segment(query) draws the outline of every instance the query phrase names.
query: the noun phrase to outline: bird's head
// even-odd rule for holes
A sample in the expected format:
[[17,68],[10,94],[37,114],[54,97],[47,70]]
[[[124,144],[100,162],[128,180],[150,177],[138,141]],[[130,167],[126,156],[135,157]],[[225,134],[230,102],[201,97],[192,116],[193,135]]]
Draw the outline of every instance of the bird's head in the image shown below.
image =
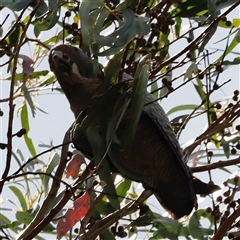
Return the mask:
[[98,75],[94,74],[94,69],[92,61],[83,50],[74,46],[68,45],[58,45],[50,50],[49,59],[50,68],[54,73],[57,79],[70,103],[73,112],[76,117],[79,113],[79,112],[88,107],[97,96],[101,95],[104,78],[103,74],[100,68]]

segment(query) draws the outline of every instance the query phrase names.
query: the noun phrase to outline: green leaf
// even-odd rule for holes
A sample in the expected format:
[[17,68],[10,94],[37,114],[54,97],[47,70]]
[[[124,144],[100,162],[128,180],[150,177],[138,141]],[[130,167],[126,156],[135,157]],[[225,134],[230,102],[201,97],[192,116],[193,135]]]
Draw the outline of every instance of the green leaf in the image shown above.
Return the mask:
[[226,60],[222,62],[222,65],[229,66],[235,65],[239,65],[240,63],[240,57],[237,57],[232,60],[234,61],[230,61]]
[[99,53],[98,52],[98,56],[110,56],[116,54],[118,52],[122,51],[124,47],[125,46],[120,46],[118,47],[114,47],[108,48],[108,49],[103,51]]
[[[37,10],[36,15],[37,16],[39,17],[40,16],[46,13],[49,9],[45,1],[42,1],[40,5]],[[35,6],[32,6],[34,9],[38,3],[37,1]],[[33,0],[32,3],[33,5]]]
[[56,78],[57,77],[53,76],[47,79],[38,86],[41,87],[51,84],[49,83],[53,83],[56,79]]
[[197,84],[199,85],[194,84],[194,86],[201,99],[204,103],[205,110],[206,109],[208,109],[208,110],[207,114],[208,113],[207,117],[208,115],[208,120],[209,122],[207,123],[212,124],[217,118],[216,113],[214,109],[215,108],[211,108],[209,109],[209,106],[213,106],[213,105],[210,101],[210,100],[206,98],[207,96],[204,90],[203,89],[203,85],[201,81],[197,77]]
[[154,236],[148,239],[161,239],[165,238],[172,239],[178,239],[179,236],[188,236],[189,234],[187,227],[185,227],[179,222],[170,218],[166,217],[164,217],[156,213],[149,211],[145,214],[145,215],[136,219],[136,221],[133,221],[131,225],[134,226],[142,226],[153,225],[153,227],[157,228],[157,231],[154,231],[153,235]]
[[[51,158],[49,163],[48,164],[45,172],[51,174],[56,166],[58,166],[60,161],[60,155],[55,152],[54,152]],[[43,183],[44,187],[45,196],[47,196],[49,188],[48,183],[50,179],[50,176],[44,175],[43,179]]]
[[188,229],[189,227],[189,231],[193,238],[198,239],[207,239],[209,238],[205,237],[213,234],[213,230],[208,228],[203,228],[200,223],[200,219],[207,216],[206,211],[202,210],[198,210],[194,212],[190,219]]
[[63,0],[50,0],[48,1],[49,5],[49,10],[56,11],[58,10],[60,5],[61,5],[62,1]]
[[[183,105],[179,105],[174,107],[166,112],[167,117],[168,116],[174,113],[179,111],[192,110],[197,109],[195,108],[199,106],[195,104],[185,104]],[[199,108],[203,110],[205,109],[203,108]]]
[[7,224],[10,224],[11,222],[6,216],[1,213],[0,214],[0,225],[1,227]]
[[175,29],[175,33],[177,38],[179,38],[181,29],[182,19],[180,17],[176,17],[175,20],[176,23],[174,27]]
[[141,115],[144,104],[145,104],[147,91],[147,85],[149,78],[149,66],[147,62],[148,56],[144,56],[146,57],[142,58],[138,65],[134,78],[133,89],[132,87],[131,106],[129,116],[126,126],[126,127],[121,138],[121,143],[120,148],[125,151],[130,149],[134,138],[136,129]]
[[181,17],[191,18],[194,17],[199,16],[208,12],[207,3],[206,1],[199,1],[191,0],[187,0],[178,5],[178,9],[179,13],[178,15]]
[[188,67],[184,76],[184,81],[187,77],[189,80],[192,76],[192,74],[196,74],[198,70],[198,67],[195,62],[192,62],[190,66]]
[[107,65],[104,69],[104,73],[106,81],[111,84],[115,84],[117,83],[117,79],[119,72],[121,68],[122,59],[123,57],[124,51],[121,51],[116,54],[115,54],[113,58],[110,59]]
[[161,49],[160,53],[159,51],[160,55],[161,58],[166,60],[169,56],[169,43],[168,34],[166,34],[160,33],[160,43]]
[[115,211],[115,210],[110,203],[104,200],[101,201],[101,202],[97,204],[97,206],[94,210],[93,217],[96,217],[96,220],[98,215],[99,217],[99,214],[105,215],[106,216],[110,214]]
[[146,22],[148,22],[148,18],[144,18],[140,16],[136,16],[134,12],[130,9],[123,9],[122,12],[123,16],[123,20],[118,20],[119,24],[119,28],[115,31],[109,35],[105,36],[101,36],[99,33],[101,32],[102,28],[103,27],[100,27],[106,18],[109,14],[109,12],[107,9],[103,9],[103,10],[100,14],[100,19],[99,21],[96,25],[95,31],[93,36],[93,40],[97,42],[100,45],[112,47],[118,47],[123,46],[133,37],[137,35],[142,36],[146,35],[148,34],[150,30],[150,25]]
[[27,77],[30,79],[37,79],[41,77],[48,76],[46,75],[50,72],[47,70],[44,70],[40,71],[35,71]]
[[[18,81],[16,80],[22,80],[24,76],[24,74],[22,73],[18,73],[20,74],[16,74],[14,78],[14,80]],[[12,80],[12,76],[11,76],[7,78],[5,79],[7,80]]]
[[227,48],[225,52],[215,61],[217,62],[221,62],[225,56],[226,57],[229,53],[231,53],[234,48],[240,43],[240,30],[238,30],[238,31],[232,40],[230,44]]
[[14,30],[7,39],[6,39],[8,43],[12,45],[16,45],[18,43],[18,39],[19,40],[22,33],[22,27],[20,26],[16,27],[15,26]]
[[[103,30],[108,26],[104,26],[106,20],[110,13],[109,9],[105,8],[101,10],[97,9],[91,12],[88,19],[87,24],[85,24],[83,22],[81,18],[82,34],[83,38],[86,38],[86,41],[83,39],[86,43],[86,47],[85,51],[89,51],[89,46],[91,42],[98,46],[94,48],[97,49],[101,46],[108,46],[109,48],[100,52],[94,51],[93,54],[100,56],[107,56],[112,55],[120,51],[125,45],[130,40],[137,35],[142,36],[147,35],[150,31],[150,24],[148,23],[149,19],[145,17],[138,16],[130,9],[125,9],[121,10],[123,17],[123,21],[122,19],[118,19],[119,26],[116,31],[108,35],[101,35],[102,30]],[[85,9],[85,5],[82,4],[84,9]],[[83,12],[81,16],[85,16]],[[86,35],[82,32],[86,32],[87,36]]]
[[154,78],[152,83],[151,81],[150,89],[151,87],[151,92],[150,90],[151,93],[154,98],[154,99],[158,99],[159,93],[158,85],[157,80],[156,82]]
[[29,225],[33,219],[35,217],[29,212],[31,211],[17,211],[16,214],[16,219],[20,222],[24,224]]
[[24,93],[24,97],[28,104],[29,104],[32,114],[33,117],[35,117],[35,113],[36,109],[33,103],[32,98],[30,95],[30,94],[26,86],[24,85],[23,84],[22,89]]
[[102,165],[103,167],[104,168],[100,169],[98,173],[101,180],[105,182],[104,191],[114,209],[119,209],[120,207],[115,188],[111,174],[109,166],[107,162],[103,157],[104,157],[105,150],[106,148],[104,144],[101,136],[98,131],[99,131],[95,125],[95,123],[91,123],[89,127],[86,130],[86,134],[91,145],[93,153],[93,158],[95,162],[96,166]]
[[41,33],[41,32],[38,27],[34,26],[34,34],[37,39]]
[[146,226],[153,223],[165,223],[174,227],[182,226],[182,224],[177,221],[172,219],[168,217],[164,217],[159,214],[149,211],[145,214],[145,215],[138,218],[134,221],[132,225],[137,226]]
[[126,197],[127,193],[130,188],[132,181],[126,178],[119,184],[119,185],[116,190],[118,196],[122,196],[123,197],[119,197],[119,201],[121,202]]
[[22,128],[24,128],[26,130],[26,134],[24,134],[24,138],[27,146],[28,148],[28,149],[32,155],[32,156],[36,156],[36,154],[37,154],[31,138],[28,137],[28,134],[30,130],[29,122],[28,117],[28,112],[27,108],[26,103],[24,103],[20,111],[20,115]]
[[230,151],[229,142],[224,139],[224,137],[222,137],[221,142],[224,152],[226,157],[229,158],[230,156]]
[[[81,27],[82,39],[83,46],[83,50],[89,54],[89,47],[91,42],[90,40],[90,36],[91,32],[90,30],[93,26],[92,27],[91,20],[93,20],[89,18],[89,14],[92,9],[97,8],[101,6],[103,6],[103,1],[99,0],[92,1],[90,2],[87,0],[83,0],[80,6],[79,11]],[[98,31],[101,31],[101,29],[98,29]]]
[[60,16],[57,12],[58,11],[54,11],[50,13],[48,13],[48,15],[46,17],[42,18],[39,20],[38,19],[33,22],[33,24],[37,30],[41,32],[41,31],[45,31],[50,29],[56,25],[58,21]]
[[19,201],[21,205],[23,211],[26,211],[27,209],[27,205],[26,200],[23,194],[22,193],[17,187],[13,186],[9,186],[10,190],[15,194]]
[[228,29],[232,29],[234,27],[239,27],[240,25],[240,18],[235,18],[231,21],[232,23],[232,24],[227,26],[225,21],[219,21],[218,26],[224,28]]
[[230,6],[238,1],[239,0],[229,0],[225,1],[217,1],[216,4],[217,2],[216,6],[216,10],[221,10]]
[[23,0],[25,1],[17,0],[19,1],[13,0],[1,0],[0,2],[0,6],[4,6],[9,8],[13,11],[20,11],[27,7],[32,1],[33,0]]

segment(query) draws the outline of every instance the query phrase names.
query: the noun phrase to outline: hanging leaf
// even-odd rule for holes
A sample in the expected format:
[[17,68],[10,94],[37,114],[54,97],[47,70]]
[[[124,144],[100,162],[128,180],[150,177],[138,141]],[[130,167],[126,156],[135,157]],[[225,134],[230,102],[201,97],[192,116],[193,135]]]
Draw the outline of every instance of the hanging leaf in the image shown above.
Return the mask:
[[25,102],[20,111],[21,122],[22,128],[23,128],[26,130],[26,134],[24,134],[24,138],[27,146],[28,148],[28,149],[32,155],[33,156],[37,156],[36,151],[31,138],[29,138],[28,134],[30,130],[29,122],[28,117],[28,112],[27,107]]
[[13,11],[20,11],[28,6],[32,1],[33,0],[23,0],[25,1],[19,0],[1,0],[0,5],[0,6],[4,6],[7,7]]
[[90,197],[88,191],[86,191],[83,195],[74,201],[74,205],[73,208],[69,208],[66,213],[63,219],[60,219],[57,225],[57,238],[59,238],[66,234],[68,231],[72,229],[74,225],[84,217],[87,213],[90,207]]
[[35,27],[39,32],[48,30],[55,26],[58,21],[60,16],[58,12],[56,11],[54,11],[50,13],[44,18],[39,19],[41,20],[36,20],[33,24]]
[[211,214],[208,214],[203,210],[198,210],[194,212],[190,219],[189,224],[189,231],[193,238],[198,239],[209,239],[206,236],[213,234],[213,230],[208,228],[203,228],[200,223],[200,218],[201,220],[204,216],[206,218],[207,214],[209,216]]
[[32,98],[25,84],[24,86],[23,84],[22,89],[24,93],[24,97],[28,104],[29,104],[32,114],[33,117],[35,117],[36,111],[36,109],[32,100]]
[[25,198],[22,192],[17,187],[13,186],[9,186],[9,189],[15,194],[19,201],[21,205],[22,209],[22,211],[26,211],[27,209],[27,203]]
[[[91,31],[90,31],[93,26],[90,21],[89,14],[92,9],[97,8],[101,6],[103,6],[103,1],[99,0],[97,0],[90,2],[87,0],[83,0],[81,3],[79,10],[80,21],[81,25],[82,41],[83,42],[82,46],[83,50],[89,54],[89,47],[91,43],[90,37],[91,35]],[[96,15],[95,17],[97,17]]]
[[[45,172],[51,174],[52,174],[53,171],[55,167],[59,165],[60,159],[60,155],[55,152],[54,152],[48,164]],[[49,189],[49,184],[48,186],[49,181],[51,178],[50,176],[46,175],[44,175],[43,178],[44,189],[45,197],[48,193]]]
[[100,27],[100,23],[103,23],[109,13],[108,9],[104,9],[100,14],[102,21],[99,21],[96,27],[94,32],[93,39],[95,41],[100,45],[112,47],[118,47],[123,46],[133,37],[137,35],[142,36],[146,35],[148,34],[150,30],[150,26],[148,23],[148,18],[144,18],[139,16],[136,16],[134,12],[130,9],[126,9],[122,10],[123,20],[118,20],[119,26],[119,28],[111,34],[103,36],[99,34],[101,33],[98,31],[103,29]]
[[62,4],[63,0],[50,0],[48,1],[49,5],[49,9],[53,11],[58,11],[60,5]]
[[144,105],[146,100],[147,89],[147,85],[149,78],[149,66],[147,62],[149,56],[145,56],[139,63],[134,77],[134,81],[131,95],[131,103],[130,112],[128,120],[126,127],[122,136],[120,149],[125,150],[130,149],[132,142],[134,138],[137,125]]
[[70,161],[68,164],[66,172],[66,177],[69,178],[71,176],[76,178],[79,174],[79,172],[81,165],[85,163],[86,165],[85,159],[82,155],[78,154],[76,154]]
[[[193,110],[197,108],[198,106],[199,105],[191,104],[185,104],[183,105],[179,105],[175,107],[174,107],[166,112],[167,117],[168,116],[174,113],[181,111],[189,110]],[[200,109],[204,110],[204,109],[202,106]]]
[[225,52],[224,50],[224,53],[215,61],[217,62],[221,62],[223,58],[227,56],[228,54],[232,52],[232,51],[240,42],[240,30],[238,30],[238,31],[227,48]]

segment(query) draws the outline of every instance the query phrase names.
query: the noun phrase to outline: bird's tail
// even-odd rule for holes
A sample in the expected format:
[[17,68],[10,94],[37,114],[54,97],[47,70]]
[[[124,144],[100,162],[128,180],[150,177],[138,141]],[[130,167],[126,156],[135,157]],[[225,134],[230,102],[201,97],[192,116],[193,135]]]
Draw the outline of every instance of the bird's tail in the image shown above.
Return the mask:
[[200,194],[207,195],[214,192],[221,189],[220,188],[220,187],[216,185],[212,184],[208,184],[203,182],[197,178],[195,177],[193,177],[193,186],[196,194]]

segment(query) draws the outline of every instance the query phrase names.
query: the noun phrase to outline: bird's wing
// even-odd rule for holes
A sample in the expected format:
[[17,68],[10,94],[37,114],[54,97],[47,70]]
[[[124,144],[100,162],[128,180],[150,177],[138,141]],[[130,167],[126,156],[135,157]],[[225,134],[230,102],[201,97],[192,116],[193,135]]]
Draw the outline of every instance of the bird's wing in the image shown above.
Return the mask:
[[180,164],[183,169],[189,177],[191,180],[192,178],[191,174],[188,168],[183,159],[183,156],[182,151],[175,134],[171,126],[170,122],[161,106],[156,102],[152,102],[154,101],[154,99],[150,93],[148,93],[146,99],[146,104],[143,109],[142,116],[143,117],[147,119],[152,125],[151,127],[155,129],[157,134],[165,141],[166,141],[167,145],[174,154],[176,158],[174,158],[178,164]]

